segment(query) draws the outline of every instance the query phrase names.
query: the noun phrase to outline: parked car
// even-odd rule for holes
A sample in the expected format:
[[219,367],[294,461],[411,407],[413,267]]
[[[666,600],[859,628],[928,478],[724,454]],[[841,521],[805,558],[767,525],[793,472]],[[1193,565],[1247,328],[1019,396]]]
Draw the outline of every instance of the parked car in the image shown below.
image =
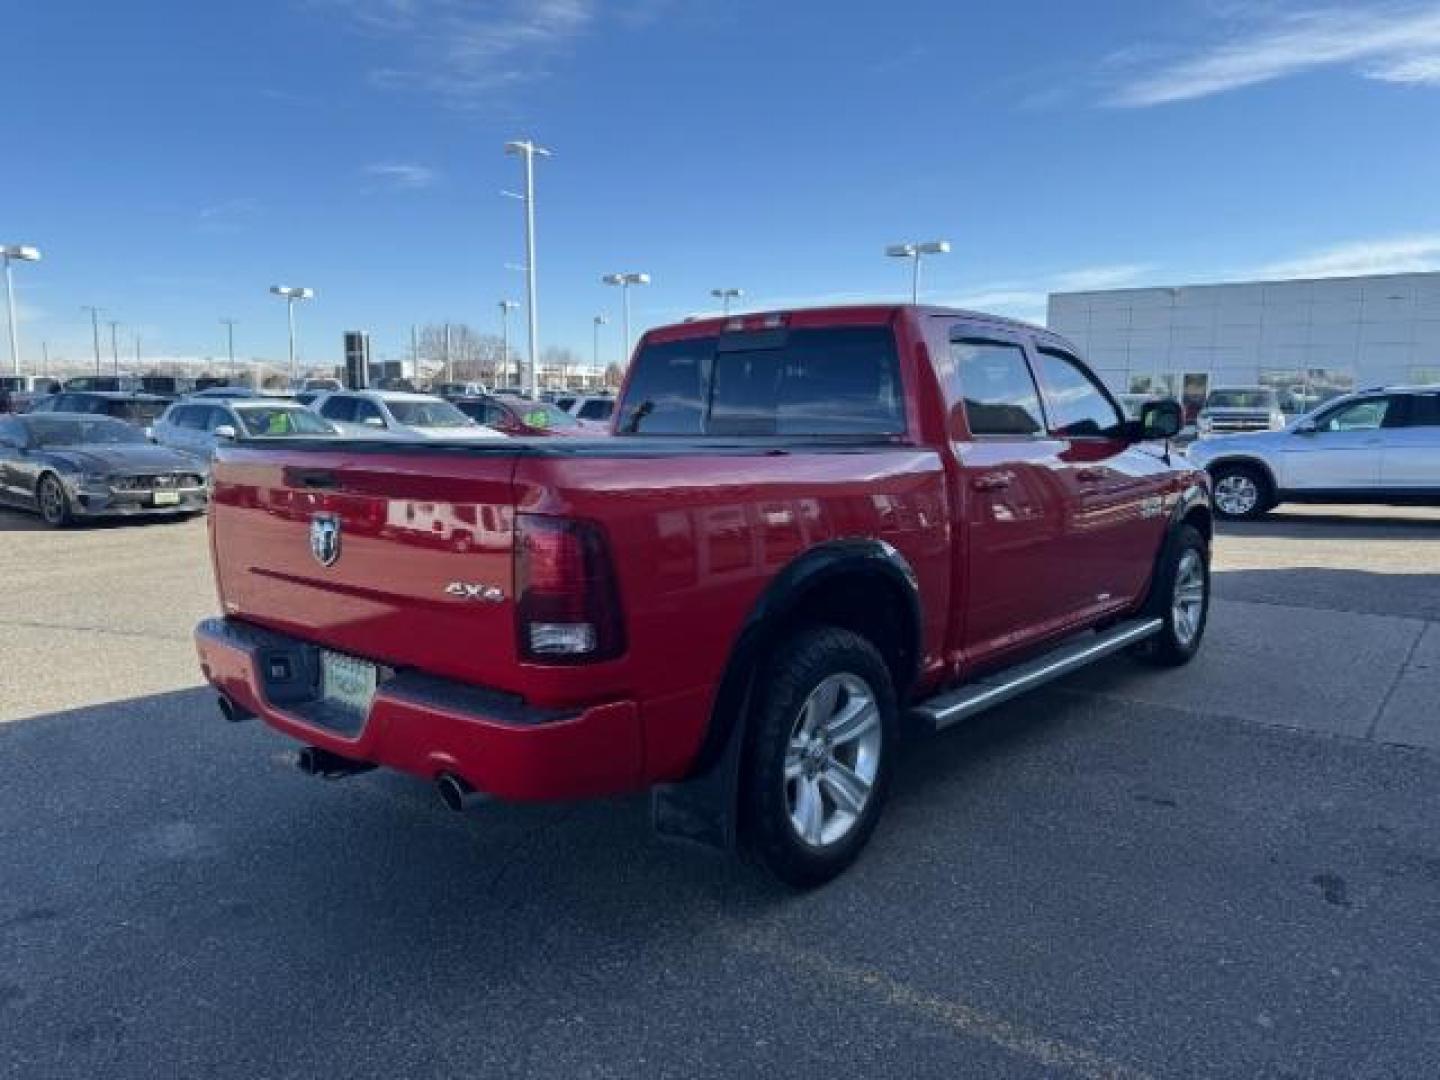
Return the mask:
[[47,413],[0,417],[0,502],[36,512],[52,527],[62,527],[84,518],[189,514],[204,512],[207,496],[204,466],[189,454],[151,444],[135,426],[104,415]]
[[[360,455],[344,446],[237,443],[216,451],[211,538],[223,616],[197,627],[201,666],[231,720],[256,715],[301,743],[304,770],[336,778],[384,764],[434,780],[445,804],[461,810],[483,793],[506,799],[570,799],[652,788],[660,832],[748,848],[782,880],[809,886],[836,875],[859,854],[882,812],[901,730],[940,729],[1108,654],[1131,648],[1155,664],[1185,664],[1199,649],[1207,619],[1211,523],[1207,477],[1164,445],[1181,421],[1174,402],[1156,403],[1131,422],[1063,337],[1008,320],[937,308],[874,306],[717,319],[651,330],[641,339],[611,438],[538,449],[534,441],[501,443],[475,454],[415,443]],[[465,544],[449,542],[463,510]]]
[[308,436],[334,436],[339,434],[339,429],[297,401],[273,400],[258,398],[196,400],[192,398],[175,403],[153,424],[152,437],[159,444],[190,452],[207,459],[216,446],[224,440]]
[[1214,482],[1216,511],[1226,518],[1257,519],[1282,502],[1352,502],[1390,504],[1440,504],[1440,386],[1398,386],[1364,391],[1335,399],[1281,430],[1197,441],[1187,452],[1191,461],[1209,472]]
[[124,375],[100,376],[102,375],[72,377],[64,382],[63,389],[73,391],[95,391],[117,393],[135,393],[141,390],[140,379],[134,376]]
[[156,395],[132,392],[84,391],[80,392],[64,389],[60,393],[48,395],[34,402],[27,412],[34,413],[66,413],[110,416],[143,429],[148,429],[169,406],[172,399]]
[[319,392],[336,391],[344,389],[344,384],[338,379],[331,377],[305,379],[299,390],[307,392]]
[[1196,428],[1200,436],[1279,430],[1285,427],[1286,421],[1277,392],[1271,388],[1254,386],[1215,387],[1209,391],[1196,419]]
[[613,397],[598,395],[583,395],[568,400],[568,406],[560,401],[556,402],[557,406],[564,409],[577,419],[604,424],[609,422],[615,412],[616,402]]
[[335,424],[343,433],[354,436],[372,436],[378,433],[391,437],[427,440],[471,440],[504,438],[497,432],[478,423],[449,403],[435,396],[395,391],[366,390],[362,391],[343,391],[321,395],[309,406],[320,415]]
[[59,389],[60,385],[59,381],[50,377],[33,375],[0,376],[0,413],[23,413],[38,399]]
[[435,383],[431,388],[431,393],[449,400],[455,398],[483,397],[488,395],[489,391],[481,382],[452,382]]
[[187,394],[195,389],[194,380],[185,377],[165,375],[146,375],[138,378],[139,390],[145,393],[174,398]]
[[568,413],[549,403],[526,398],[487,396],[449,399],[453,405],[476,422],[508,435],[519,436],[541,436],[548,435],[582,437],[594,437],[605,433],[605,426],[575,419]]

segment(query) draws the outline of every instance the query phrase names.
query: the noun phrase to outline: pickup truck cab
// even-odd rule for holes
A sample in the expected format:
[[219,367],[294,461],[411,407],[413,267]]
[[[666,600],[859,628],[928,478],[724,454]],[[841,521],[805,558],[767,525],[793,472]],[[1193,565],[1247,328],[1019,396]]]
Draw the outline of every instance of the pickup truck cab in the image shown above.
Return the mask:
[[882,811],[899,738],[945,727],[1104,655],[1127,649],[1159,664],[1183,664],[1199,649],[1208,614],[1211,523],[1207,477],[1168,449],[1180,418],[1174,402],[1156,402],[1132,422],[1062,337],[1009,320],[934,307],[868,306],[711,319],[651,330],[639,342],[608,438],[412,444],[326,439],[227,445],[217,449],[210,530],[222,615],[198,626],[199,661],[230,719],[255,716],[301,743],[304,770],[333,778],[384,765],[434,781],[447,805],[460,810],[482,795],[521,800],[570,799],[649,789],[661,833],[747,849],[784,881],[810,886],[837,874],[859,854]]

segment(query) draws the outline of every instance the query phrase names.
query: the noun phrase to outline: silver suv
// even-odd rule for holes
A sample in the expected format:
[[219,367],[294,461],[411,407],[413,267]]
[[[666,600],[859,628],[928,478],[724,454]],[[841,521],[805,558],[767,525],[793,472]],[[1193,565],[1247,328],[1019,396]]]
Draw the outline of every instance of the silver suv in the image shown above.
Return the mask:
[[1378,388],[1336,398],[1280,430],[1203,439],[1188,448],[1188,458],[1208,471],[1214,481],[1214,507],[1223,517],[1249,519],[1260,517],[1282,501],[1440,505],[1440,385]]

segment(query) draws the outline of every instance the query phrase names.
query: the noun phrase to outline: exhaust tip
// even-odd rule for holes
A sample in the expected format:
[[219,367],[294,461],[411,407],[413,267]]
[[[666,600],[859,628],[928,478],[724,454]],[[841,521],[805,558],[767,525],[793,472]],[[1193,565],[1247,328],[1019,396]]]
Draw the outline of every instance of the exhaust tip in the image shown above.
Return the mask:
[[473,788],[461,778],[447,773],[440,776],[436,782],[437,790],[442,801],[451,812],[461,813],[473,805],[478,797]]
[[304,747],[297,753],[296,764],[299,770],[307,775],[315,776],[324,774],[325,768],[324,752],[314,747]]

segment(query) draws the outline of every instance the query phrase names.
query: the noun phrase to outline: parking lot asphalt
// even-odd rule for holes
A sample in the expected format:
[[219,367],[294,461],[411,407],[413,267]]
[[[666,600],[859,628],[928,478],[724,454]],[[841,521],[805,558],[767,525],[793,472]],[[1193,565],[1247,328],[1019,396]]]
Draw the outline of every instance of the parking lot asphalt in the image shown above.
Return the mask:
[[188,630],[214,607],[202,523],[150,524],[50,533],[0,513],[0,1076],[736,1076],[1437,1076],[1440,1055],[1440,512],[1305,508],[1223,530],[1216,547],[1216,603],[1203,655],[1184,671],[1150,672],[1121,657],[984,717],[966,729],[907,749],[889,810],[865,858],[835,884],[806,896],[779,890],[750,867],[651,837],[644,798],[561,806],[488,806],[463,819],[444,811],[428,785],[379,772],[328,785],[297,773],[288,742],[257,724],[223,725],[198,681]]

